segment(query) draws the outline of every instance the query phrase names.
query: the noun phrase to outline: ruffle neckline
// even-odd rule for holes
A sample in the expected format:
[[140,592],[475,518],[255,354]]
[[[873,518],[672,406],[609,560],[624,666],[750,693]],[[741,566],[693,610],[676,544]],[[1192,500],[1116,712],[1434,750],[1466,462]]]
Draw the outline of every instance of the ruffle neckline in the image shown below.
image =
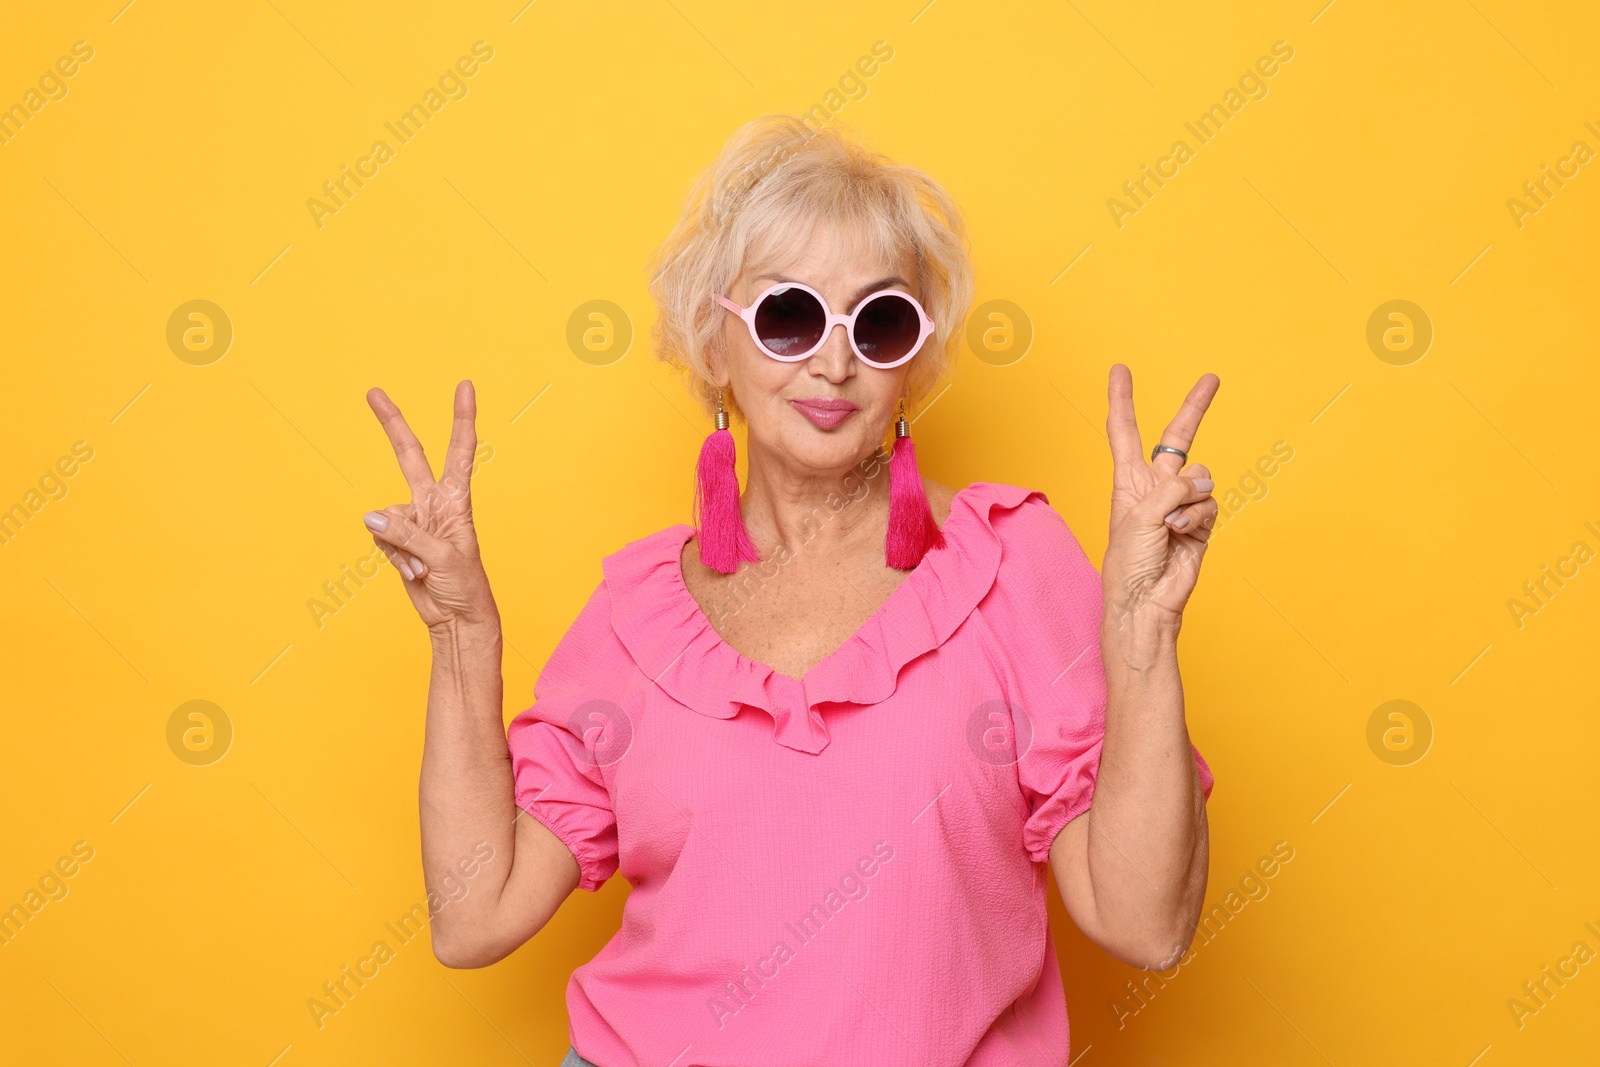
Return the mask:
[[1000,483],[975,482],[956,493],[944,526],[945,546],[930,550],[875,611],[841,646],[796,680],[741,654],[718,634],[685,583],[680,562],[684,544],[696,533],[692,525],[679,523],[628,544],[602,561],[614,632],[640,669],[675,700],[696,712],[718,719],[733,718],[745,704],[771,715],[776,743],[805,753],[821,753],[830,738],[820,707],[835,704],[875,705],[893,694],[902,667],[946,641],[990,590],[998,572],[1003,547],[992,523],[992,511],[1016,508],[1033,495],[1048,503],[1043,492]]

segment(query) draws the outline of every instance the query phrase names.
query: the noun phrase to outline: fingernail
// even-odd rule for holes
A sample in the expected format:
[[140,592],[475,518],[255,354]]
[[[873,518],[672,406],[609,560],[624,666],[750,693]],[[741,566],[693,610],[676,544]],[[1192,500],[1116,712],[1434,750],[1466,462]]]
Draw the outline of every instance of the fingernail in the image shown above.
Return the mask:
[[1181,528],[1187,524],[1189,520],[1186,516],[1182,515],[1182,508],[1178,508],[1165,516],[1164,521],[1176,527]]
[[426,564],[418,558],[413,556],[410,561],[412,566],[413,574],[419,577],[423,575],[426,571]]
[[1210,492],[1214,487],[1214,482],[1210,479],[1201,478],[1194,480],[1194,486],[1197,491],[1204,492]]
[[366,526],[373,531],[381,532],[387,528],[388,520],[386,516],[377,512],[369,512],[364,515],[363,519]]
[[402,560],[399,562],[398,567],[406,579],[413,579],[414,576],[409,564]]

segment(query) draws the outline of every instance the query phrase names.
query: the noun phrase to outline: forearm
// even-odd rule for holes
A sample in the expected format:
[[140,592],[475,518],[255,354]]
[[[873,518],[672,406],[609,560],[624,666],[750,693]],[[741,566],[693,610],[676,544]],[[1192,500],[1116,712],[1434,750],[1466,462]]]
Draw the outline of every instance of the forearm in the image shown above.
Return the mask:
[[429,897],[449,902],[433,919],[434,938],[448,941],[460,932],[481,931],[492,926],[491,919],[512,868],[515,807],[511,761],[502,716],[502,641],[497,617],[484,624],[453,623],[430,629],[433,654],[419,789],[419,804],[424,875]]
[[1096,913],[1108,935],[1166,966],[1188,946],[1203,902],[1209,853],[1205,806],[1185,722],[1183,693],[1176,652],[1177,621],[1148,610],[1140,612],[1108,612],[1101,632],[1101,650],[1107,685],[1106,723],[1093,803],[1089,813],[1088,865]]

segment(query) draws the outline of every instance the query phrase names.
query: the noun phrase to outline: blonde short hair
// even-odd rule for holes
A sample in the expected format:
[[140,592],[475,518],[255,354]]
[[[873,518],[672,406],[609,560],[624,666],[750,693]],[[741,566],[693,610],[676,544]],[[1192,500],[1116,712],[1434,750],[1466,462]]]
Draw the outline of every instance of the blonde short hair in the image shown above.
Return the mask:
[[[938,331],[911,362],[907,380],[908,407],[926,395],[953,364],[974,286],[965,224],[951,196],[921,170],[889,160],[835,125],[815,131],[796,116],[773,114],[749,121],[732,135],[714,161],[693,181],[679,222],[651,259],[649,290],[658,308],[651,341],[657,357],[690,374],[692,389],[709,416],[717,409],[711,357],[720,352],[721,332],[730,313],[710,298],[710,291],[723,292],[745,270],[771,265],[803,245],[819,223],[838,224],[859,234],[890,263],[909,253],[915,262],[914,287]],[[723,405],[733,413],[738,408],[730,392]]]

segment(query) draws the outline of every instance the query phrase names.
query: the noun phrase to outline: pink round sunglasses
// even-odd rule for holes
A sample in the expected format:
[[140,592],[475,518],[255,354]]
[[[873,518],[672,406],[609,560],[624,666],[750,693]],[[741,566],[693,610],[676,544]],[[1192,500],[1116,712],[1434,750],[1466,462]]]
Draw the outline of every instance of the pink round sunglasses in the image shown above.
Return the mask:
[[878,369],[890,369],[906,363],[918,352],[928,337],[936,334],[936,325],[920,304],[908,294],[892,289],[879,290],[864,297],[849,315],[834,314],[821,293],[801,282],[779,282],[766,289],[745,309],[713,291],[711,297],[744,320],[756,344],[769,358],[793,363],[807,358],[821,348],[835,324],[844,324],[853,352],[863,363]]

